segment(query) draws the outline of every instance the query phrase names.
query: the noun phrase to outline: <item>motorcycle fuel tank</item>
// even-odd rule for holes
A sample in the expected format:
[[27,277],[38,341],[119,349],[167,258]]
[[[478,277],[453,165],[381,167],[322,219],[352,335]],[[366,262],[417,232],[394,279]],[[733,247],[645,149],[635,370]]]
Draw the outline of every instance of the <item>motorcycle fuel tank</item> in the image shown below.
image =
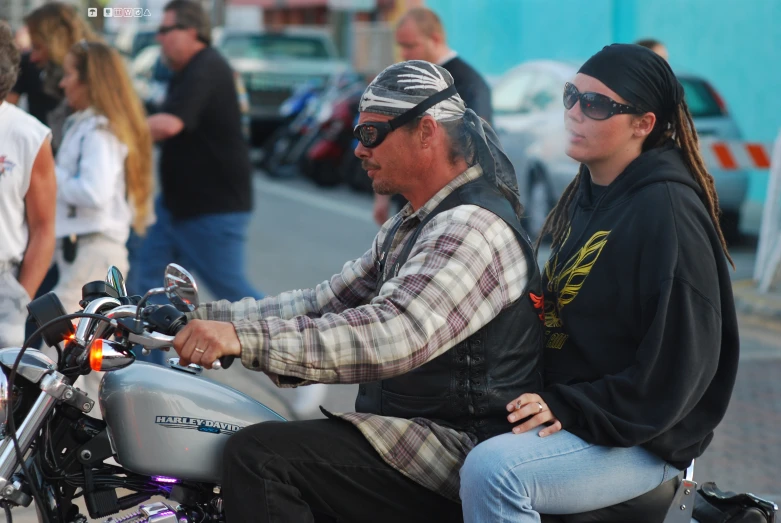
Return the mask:
[[233,389],[181,370],[140,362],[136,362],[127,368],[106,373],[101,384],[99,398],[102,415],[107,424],[118,462],[129,471],[145,475],[220,484],[223,449],[230,436],[245,426],[267,421],[285,421],[277,413],[251,398]]

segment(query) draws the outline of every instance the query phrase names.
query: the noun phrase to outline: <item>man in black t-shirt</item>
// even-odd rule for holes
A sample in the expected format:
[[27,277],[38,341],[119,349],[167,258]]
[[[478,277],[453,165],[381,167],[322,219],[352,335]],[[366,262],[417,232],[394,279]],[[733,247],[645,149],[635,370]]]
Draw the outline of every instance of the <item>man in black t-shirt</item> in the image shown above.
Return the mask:
[[443,26],[438,16],[432,10],[422,7],[410,9],[402,18],[397,25],[395,37],[403,60],[423,60],[440,65],[452,75],[457,91],[468,107],[490,124],[492,124],[492,111],[490,87],[481,75],[448,46]]
[[166,265],[174,261],[194,270],[217,298],[236,301],[248,296],[258,299],[263,296],[247,281],[244,261],[247,229],[252,209],[251,167],[248,147],[242,136],[240,111],[232,70],[224,58],[211,46],[210,21],[199,3],[188,0],[173,0],[166,5],[162,23],[158,30],[158,38],[164,58],[175,74],[169,84],[167,96],[160,113],[150,116],[148,121],[153,139],[161,144],[160,175],[162,194],[155,206],[157,221],[149,230],[132,268],[129,283],[132,292],[142,294],[150,288],[159,286]]
[[[399,21],[395,35],[396,42],[399,46],[403,60],[424,60],[441,66],[449,72],[453,78],[455,87],[466,106],[490,124],[492,124],[491,90],[487,83],[477,71],[448,47],[443,26],[438,16],[432,10],[422,7],[417,7],[409,10]],[[407,201],[400,195],[389,196],[375,195],[374,218],[380,226],[390,217],[391,200],[399,210]]]

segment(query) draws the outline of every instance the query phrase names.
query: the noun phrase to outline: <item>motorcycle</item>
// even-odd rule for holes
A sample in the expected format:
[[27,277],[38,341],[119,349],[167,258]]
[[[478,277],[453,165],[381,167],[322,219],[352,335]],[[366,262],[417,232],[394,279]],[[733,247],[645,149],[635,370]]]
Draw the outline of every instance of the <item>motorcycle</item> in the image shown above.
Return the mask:
[[295,88],[290,97],[284,101],[280,108],[280,114],[284,119],[279,126],[263,144],[262,149],[262,157],[258,165],[272,176],[280,177],[279,168],[283,163],[286,155],[294,139],[300,131],[308,115],[307,108],[314,105],[321,91],[321,87],[315,82],[306,82]]
[[350,148],[353,141],[353,123],[358,113],[359,102],[365,88],[361,83],[356,83],[342,93],[318,119],[319,128],[316,140],[302,156],[299,161],[299,171],[320,186],[336,186],[345,181],[345,173],[342,168],[344,156],[349,153],[354,156],[353,152],[355,147]]
[[[55,293],[48,293],[31,302],[27,309],[39,327],[30,339],[41,334],[46,344],[57,349],[57,363],[40,351],[26,347],[0,350],[0,423],[0,501],[8,522],[12,523],[11,507],[35,505],[40,523],[86,523],[88,519],[72,501],[83,496],[90,519],[107,518],[102,523],[180,523],[225,522],[221,492],[221,458],[228,438],[244,427],[268,421],[286,421],[283,417],[243,393],[201,377],[203,368],[195,364],[181,366],[178,358],[170,358],[166,367],[136,361],[135,351],[168,350],[173,346],[174,337],[186,324],[186,314],[199,306],[197,283],[186,269],[171,263],[164,273],[164,285],[141,296],[128,296],[121,273],[112,266],[105,281],[90,282],[83,287],[82,311],[67,315]],[[545,523],[584,523],[588,521],[662,521],[666,523],[689,523],[698,491],[692,477],[693,465],[679,482],[667,482],[651,492],[623,504],[580,515],[541,516]],[[723,502],[724,511],[738,505],[761,511],[764,519],[740,520],[773,522],[778,506],[749,494],[723,493],[714,487],[702,493],[714,507]],[[104,372],[98,396],[102,420],[88,416],[96,402],[75,386],[79,377],[98,371]],[[172,304],[151,306],[150,297],[164,294]],[[222,357],[211,368],[228,369],[234,358]],[[170,501],[145,503],[156,495]],[[135,508],[133,513],[117,518],[111,516]],[[120,489],[131,492],[120,497]]]
[[[183,366],[173,357],[165,367],[136,361],[134,351],[171,349],[175,334],[187,324],[185,315],[199,306],[196,282],[186,270],[172,263],[166,270],[163,287],[151,290],[144,296],[128,296],[121,273],[112,267],[105,282],[91,282],[83,287],[82,313],[66,314],[57,296],[51,292],[31,302],[29,309],[47,345],[58,348],[57,363],[38,350],[23,347],[0,349],[0,389],[3,438],[0,448],[0,494],[8,522],[12,522],[10,507],[35,505],[40,523],[84,523],[89,520],[72,501],[83,496],[90,519],[106,518],[103,523],[179,523],[224,521],[220,491],[222,454],[227,438],[245,426],[267,421],[285,421],[282,416],[240,392],[201,377],[203,369],[196,365]],[[77,378],[95,371],[104,371],[98,399],[103,420],[88,416],[95,402],[75,386]],[[173,305],[147,305],[150,296],[165,294]],[[222,358],[212,368],[228,368],[232,359]],[[118,519],[107,517],[134,508],[136,512]],[[145,503],[155,495],[177,501]],[[119,488],[131,492],[120,497]],[[71,320],[79,319],[75,329]]]
[[273,177],[284,177],[295,176],[296,172],[295,168],[305,154],[318,138],[322,125],[330,120],[334,104],[343,97],[345,93],[356,89],[357,85],[362,87],[360,78],[353,73],[341,73],[330,78],[324,88],[313,96],[307,98],[306,102],[302,104],[300,111],[289,124],[284,126],[268,140],[269,153],[261,166]]

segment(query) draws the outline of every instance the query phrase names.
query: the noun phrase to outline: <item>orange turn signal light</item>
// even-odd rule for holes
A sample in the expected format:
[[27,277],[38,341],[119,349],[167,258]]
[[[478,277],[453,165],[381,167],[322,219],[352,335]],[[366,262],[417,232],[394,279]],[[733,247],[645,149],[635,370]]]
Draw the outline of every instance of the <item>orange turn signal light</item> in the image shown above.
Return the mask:
[[93,341],[90,347],[89,358],[90,366],[93,371],[102,371],[103,353],[103,344],[104,340],[100,338],[93,340]]
[[120,369],[129,365],[135,361],[135,356],[129,352],[118,342],[97,338],[92,341],[89,348],[89,361],[91,369],[95,371],[108,371]]

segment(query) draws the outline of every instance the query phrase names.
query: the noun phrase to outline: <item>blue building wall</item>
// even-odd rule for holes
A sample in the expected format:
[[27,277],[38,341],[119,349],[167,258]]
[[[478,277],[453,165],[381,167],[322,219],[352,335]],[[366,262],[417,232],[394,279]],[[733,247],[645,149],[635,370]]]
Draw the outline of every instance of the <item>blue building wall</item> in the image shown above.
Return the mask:
[[[511,67],[527,60],[545,58],[582,61],[605,45],[614,42],[629,42],[648,37],[663,40],[669,49],[671,66],[676,70],[697,74],[709,79],[725,100],[747,140],[772,142],[781,127],[781,0],[426,0],[426,4],[442,17],[451,46],[485,75],[500,75]],[[763,200],[767,179],[766,171],[753,175],[749,198],[757,202]]]

